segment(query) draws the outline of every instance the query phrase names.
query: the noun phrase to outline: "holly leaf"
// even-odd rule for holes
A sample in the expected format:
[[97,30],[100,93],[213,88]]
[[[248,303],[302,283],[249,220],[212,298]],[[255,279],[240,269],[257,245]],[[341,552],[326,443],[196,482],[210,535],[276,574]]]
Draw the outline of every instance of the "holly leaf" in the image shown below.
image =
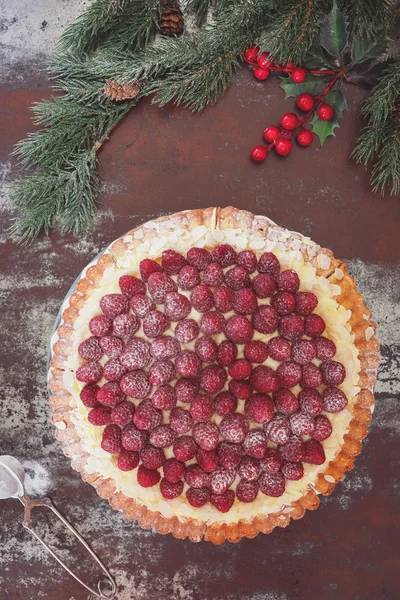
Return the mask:
[[355,38],[352,43],[351,54],[352,65],[358,64],[367,60],[378,56],[384,52],[387,48],[388,44],[391,40],[388,36],[384,36],[384,37],[378,40],[370,40]]
[[327,16],[325,20],[321,25],[320,30],[320,40],[321,46],[335,58],[339,59],[347,43],[347,24],[344,16],[338,8],[336,0],[334,0],[332,11]]
[[315,37],[313,42],[307,53],[303,62],[303,66],[310,69],[319,69],[323,67],[327,62],[318,39],[319,38]]
[[312,128],[313,133],[319,137],[321,147],[328,136],[335,136],[334,129],[340,126],[338,122],[342,116],[343,112],[347,107],[347,102],[341,90],[333,90],[328,93],[325,99],[325,101],[333,107],[335,112],[333,118],[329,121],[320,120],[316,112],[310,124]]
[[297,98],[301,93],[307,92],[313,95],[317,95],[325,89],[327,84],[327,80],[323,76],[319,76],[308,74],[306,80],[302,83],[297,83],[293,82],[290,76],[282,79],[280,86],[285,92],[285,99],[292,98]]

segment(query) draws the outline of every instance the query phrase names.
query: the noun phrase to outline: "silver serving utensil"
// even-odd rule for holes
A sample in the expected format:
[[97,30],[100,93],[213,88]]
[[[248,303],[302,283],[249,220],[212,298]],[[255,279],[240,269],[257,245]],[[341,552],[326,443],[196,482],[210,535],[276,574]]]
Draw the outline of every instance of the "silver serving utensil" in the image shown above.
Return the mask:
[[[5,455],[0,457],[0,499],[16,498],[21,502],[24,507],[24,518],[23,525],[46,549],[61,566],[84,587],[95,596],[103,600],[111,600],[115,597],[117,590],[115,582],[106,568],[94,552],[82,537],[53,505],[51,500],[47,497],[37,500],[33,500],[26,495],[24,487],[25,471],[20,461],[13,457]],[[98,582],[98,591],[93,590],[76,575],[71,570],[55,553],[36,532],[33,527],[31,520],[31,511],[37,506],[49,508],[60,520],[75,536],[81,543],[100,567],[106,576]]]

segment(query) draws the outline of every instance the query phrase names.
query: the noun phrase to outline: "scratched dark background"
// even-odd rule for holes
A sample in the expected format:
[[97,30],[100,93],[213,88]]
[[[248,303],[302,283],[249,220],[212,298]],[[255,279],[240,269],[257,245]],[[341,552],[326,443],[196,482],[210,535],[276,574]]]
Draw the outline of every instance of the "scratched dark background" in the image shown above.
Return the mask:
[[[18,176],[18,167],[10,157],[13,145],[31,130],[29,105],[51,95],[50,84],[41,70],[58,34],[88,3],[81,0],[49,0],[0,2],[0,217],[1,221],[0,454],[14,454],[27,468],[27,490],[35,497],[48,493],[63,512],[75,524],[111,570],[119,586],[118,600],[395,600],[399,597],[400,571],[399,542],[400,491],[398,460],[400,449],[400,393],[399,370],[400,334],[400,198],[371,194],[366,173],[349,158],[361,122],[357,115],[367,90],[348,85],[346,91],[349,107],[334,138],[328,140],[322,150],[315,142],[310,149],[296,148],[288,160],[270,156],[264,165],[253,165],[248,158],[251,147],[260,142],[263,127],[277,122],[284,110],[291,110],[291,102],[285,102],[276,78],[259,84],[244,67],[222,101],[199,116],[170,106],[161,110],[144,101],[125,120],[99,154],[104,189],[95,224],[90,232],[80,237],[53,235],[22,248],[6,232],[14,213],[5,186]],[[98,251],[131,227],[162,214],[188,208],[231,204],[268,216],[334,250],[336,255],[346,260],[379,325],[382,359],[373,424],[355,468],[328,498],[322,499],[321,508],[283,530],[219,547],[182,541],[145,531],[115,512],[72,470],[54,438],[46,396],[46,356],[53,323],[61,301],[78,273]],[[0,598],[6,600],[89,600],[90,596],[54,563],[22,527],[22,506],[15,500],[0,502]],[[99,574],[59,526],[40,511],[37,523],[46,540],[92,584]]]

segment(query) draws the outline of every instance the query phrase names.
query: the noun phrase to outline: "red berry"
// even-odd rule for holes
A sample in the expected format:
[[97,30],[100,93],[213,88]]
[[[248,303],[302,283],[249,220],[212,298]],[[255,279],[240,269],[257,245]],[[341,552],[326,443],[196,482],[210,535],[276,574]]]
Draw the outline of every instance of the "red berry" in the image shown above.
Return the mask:
[[244,350],[244,354],[245,358],[251,362],[258,363],[263,363],[267,359],[268,355],[268,346],[263,342],[258,340],[254,340],[245,345]]
[[131,402],[126,400],[121,402],[112,408],[111,414],[111,418],[112,422],[121,426],[127,425],[132,422],[132,420],[135,410],[135,405]]
[[302,387],[317,388],[321,386],[323,382],[321,370],[317,366],[312,363],[310,363],[303,366],[302,371],[302,378],[300,383]]
[[311,362],[316,356],[316,350],[315,346],[312,341],[303,339],[293,342],[292,347],[292,360],[300,365],[304,365]]
[[191,305],[189,299],[185,296],[177,292],[171,292],[166,294],[165,299],[165,303],[164,310],[167,317],[173,321],[178,321],[184,319],[188,316],[191,311]]
[[318,440],[310,439],[304,443],[304,453],[303,462],[311,464],[320,465],[324,463],[326,458],[324,450],[322,445]]
[[238,474],[240,478],[249,481],[253,481],[257,479],[259,475],[261,470],[259,461],[253,457],[249,456],[245,456],[241,461],[238,470]]
[[294,413],[298,410],[299,406],[298,400],[294,394],[288,389],[279,389],[274,393],[273,398],[275,403],[278,411],[279,412],[285,415],[290,415]]
[[131,298],[137,294],[146,294],[146,286],[144,282],[140,279],[136,277],[129,275],[124,275],[119,278],[119,286],[123,295],[128,296],[126,297]]
[[134,416],[133,421],[137,428],[141,430],[150,430],[160,425],[162,422],[163,415],[161,410],[155,408],[150,400],[148,399],[141,402],[136,408]]
[[197,395],[199,391],[199,385],[197,381],[190,379],[181,378],[175,385],[175,391],[176,397],[179,402],[186,403],[190,403]]
[[304,475],[304,468],[301,462],[285,462],[282,464],[281,471],[286,479],[296,481],[301,479]]
[[235,497],[235,493],[231,490],[227,490],[224,494],[220,495],[211,494],[210,503],[220,512],[225,513],[229,511],[232,506],[234,502]]
[[286,417],[278,413],[276,413],[273,419],[263,427],[267,438],[276,444],[286,444],[289,440],[291,436],[291,431],[290,427],[289,422]]
[[163,334],[170,326],[170,322],[166,315],[162,311],[153,310],[146,315],[143,320],[143,331],[146,336],[150,338],[154,338]]
[[176,339],[170,336],[159,336],[151,343],[150,348],[150,352],[152,357],[157,360],[169,359],[174,358],[178,354],[180,350],[180,346],[176,340]]
[[162,272],[153,272],[149,277],[147,282],[148,290],[153,300],[158,304],[163,303],[167,293],[174,292],[177,290],[177,286],[174,280],[172,279],[166,274]]
[[279,136],[280,134],[280,130],[278,127],[274,126],[268,126],[264,131],[263,135],[265,140],[269,143],[271,143],[276,140]]
[[279,383],[278,378],[274,370],[269,367],[262,365],[255,368],[250,378],[250,382],[253,387],[257,392],[267,394],[275,391],[279,387]]
[[175,368],[173,363],[169,360],[161,360],[153,363],[148,372],[149,380],[152,385],[162,385],[166,384],[171,381],[174,376],[175,372]]
[[236,488],[236,496],[238,500],[242,502],[249,503],[255,500],[258,494],[258,485],[256,481],[240,481]]
[[314,418],[310,414],[300,411],[290,416],[290,426],[293,434],[300,436],[307,435],[312,435],[315,427]]
[[244,53],[244,57],[246,60],[251,62],[256,60],[258,55],[259,50],[259,46],[253,45],[246,49]]
[[307,112],[311,110],[313,108],[315,101],[314,97],[311,94],[307,93],[303,93],[298,96],[298,97],[296,101],[298,108],[303,111]]
[[280,270],[280,264],[278,259],[273,253],[269,252],[265,252],[260,256],[258,264],[258,269],[259,273],[267,273],[275,277],[279,274]]
[[310,146],[313,140],[314,136],[314,135],[311,131],[304,128],[297,133],[296,139],[299,145],[305,147],[306,147]]
[[312,435],[313,439],[317,440],[321,442],[327,439],[331,435],[332,431],[332,426],[328,418],[324,415],[317,415],[315,419],[315,426],[314,431]]
[[99,382],[102,377],[103,373],[103,369],[99,362],[87,362],[77,369],[76,374],[76,379],[81,382],[89,384],[95,384]]
[[208,473],[213,471],[217,468],[218,464],[218,460],[215,450],[209,450],[209,451],[198,448],[196,456],[198,464],[202,467],[202,469]]
[[262,54],[258,56],[257,61],[258,66],[265,68],[269,66],[272,62],[272,60],[269,56],[269,53],[267,52],[263,52]]
[[335,387],[327,387],[323,393],[323,403],[324,411],[330,413],[334,413],[339,412],[344,409],[347,405],[348,401],[346,395],[339,389]]
[[192,417],[195,421],[209,421],[214,412],[214,403],[212,398],[208,395],[204,394],[199,394],[193,401],[190,408],[190,413]]
[[174,483],[170,482],[166,478],[160,480],[160,490],[163,497],[167,499],[172,499],[176,498],[181,495],[183,491],[184,485],[183,481],[178,481]]
[[302,390],[299,394],[298,398],[301,410],[309,414],[314,417],[323,411],[323,404],[321,394],[316,390],[311,388],[307,388]]
[[261,145],[258,145],[253,148],[251,152],[251,156],[254,161],[261,162],[265,160],[267,158],[268,154],[268,150],[265,146]]
[[150,434],[150,442],[154,447],[159,448],[166,448],[172,445],[176,437],[176,432],[168,424],[162,424],[152,430]]
[[248,381],[231,380],[229,383],[229,391],[237,398],[241,400],[246,400],[250,397],[253,392],[252,386]]
[[346,376],[346,372],[345,368],[341,363],[334,361],[326,361],[321,364],[320,367],[322,374],[323,380],[326,385],[332,386],[336,386],[342,384]]
[[253,70],[254,76],[255,78],[261,81],[267,80],[270,75],[270,71],[271,70],[266,67],[257,67]]
[[282,292],[284,291],[286,292],[295,293],[299,288],[300,284],[300,280],[298,274],[294,270],[288,269],[278,274],[277,278],[277,282],[278,290]]
[[88,326],[91,333],[95,336],[99,337],[111,334],[112,330],[112,320],[108,317],[104,315],[97,315],[90,320]]
[[218,446],[217,452],[217,456],[220,464],[223,468],[228,469],[233,469],[237,467],[241,460],[243,452],[241,446],[237,444],[233,444],[228,442],[221,442]]
[[111,421],[111,407],[103,406],[97,406],[92,409],[88,414],[88,421],[93,425],[97,426],[101,426],[108,425]]
[[217,357],[218,348],[216,343],[211,337],[205,336],[198,339],[195,345],[195,350],[200,359],[204,362],[214,362]]
[[140,321],[136,316],[129,314],[121,314],[116,317],[113,322],[113,333],[117,336],[124,338],[128,338],[132,336],[139,329],[140,325]]
[[237,408],[238,402],[237,398],[231,393],[227,391],[222,391],[215,399],[215,412],[222,416],[233,413],[235,412]]
[[276,282],[274,278],[271,274],[267,273],[261,273],[255,277],[252,281],[252,286],[255,293],[259,298],[266,298],[272,295],[276,288]]
[[225,281],[228,286],[229,287],[234,290],[238,290],[244,288],[250,287],[250,278],[247,269],[241,266],[235,266],[227,271],[225,274]]
[[190,505],[196,508],[199,508],[205,505],[209,501],[210,497],[210,491],[206,488],[199,489],[193,488],[189,488],[186,492],[186,497]]
[[249,273],[253,273],[256,269],[257,265],[257,258],[255,254],[252,250],[244,250],[239,253],[237,257],[237,264],[245,268]]
[[292,313],[295,307],[295,299],[294,295],[289,292],[277,292],[271,299],[271,304],[276,310],[280,316],[284,316]]
[[208,482],[208,476],[206,472],[197,464],[192,464],[187,467],[185,473],[185,480],[190,487],[197,488],[202,488],[207,486]]
[[119,426],[115,424],[110,424],[105,427],[102,435],[101,448],[105,451],[109,453],[117,453],[121,452],[122,448],[121,437],[121,430]]
[[201,317],[200,324],[200,328],[202,332],[208,335],[214,335],[222,332],[224,328],[225,324],[225,318],[220,312],[216,311],[211,311],[206,313]]
[[138,294],[131,299],[131,306],[132,310],[137,316],[142,318],[146,316],[150,311],[155,309],[155,305],[153,301],[147,296],[143,294]]
[[336,352],[336,347],[334,343],[329,339],[325,337],[318,337],[314,339],[314,344],[316,348],[316,354],[317,358],[323,361],[327,361],[331,359],[335,356]]
[[266,495],[274,497],[278,497],[282,496],[285,490],[285,478],[280,472],[272,474],[265,472],[260,477],[258,481],[259,489]]
[[[173,446],[173,452],[177,460],[184,462],[190,460],[195,457],[196,451],[196,445],[195,441],[192,437],[185,435],[179,437],[174,441]],[[212,425],[209,423],[204,423],[204,425]],[[203,425],[203,423],[199,423],[198,425]]]
[[174,275],[178,274],[181,269],[186,265],[186,260],[182,255],[171,249],[162,252],[162,259],[161,263],[164,270],[168,275]]
[[278,154],[282,156],[286,156],[290,154],[292,150],[293,146],[291,140],[286,138],[278,138],[275,143],[275,149]]
[[334,115],[334,110],[332,106],[326,103],[324,103],[318,108],[317,113],[318,116],[321,120],[328,121],[332,119]]
[[[213,294],[207,285],[201,284],[194,288],[191,294],[190,300],[193,307],[199,312],[204,313],[208,311],[213,307],[214,303]],[[221,268],[222,275],[223,277],[223,272]]]
[[304,332],[307,336],[312,337],[317,337],[321,336],[324,331],[326,326],[324,320],[320,316],[315,314],[311,314],[306,316],[304,320]]
[[238,413],[234,413],[226,416],[223,418],[219,426],[220,433],[223,438],[228,441],[237,444],[243,442],[249,427],[247,418],[242,414]]
[[198,269],[193,266],[189,265],[185,265],[180,271],[178,275],[177,282],[180,289],[189,291],[193,289],[202,282],[200,276]]
[[229,376],[234,379],[246,379],[250,376],[252,369],[251,363],[244,359],[239,359],[234,362],[228,369]]
[[291,351],[291,347],[289,343],[286,339],[279,337],[274,337],[269,340],[268,345],[268,351],[271,358],[276,361],[281,362],[286,360],[290,357]]
[[186,433],[191,430],[193,424],[193,420],[191,415],[189,411],[184,409],[180,407],[176,407],[171,410],[169,418],[171,428],[175,431],[180,434]]
[[259,332],[264,334],[268,334],[273,333],[276,329],[278,325],[279,317],[277,311],[273,307],[266,305],[262,305],[255,311],[252,317],[252,323],[255,330]]
[[162,267],[156,262],[148,258],[147,258],[143,260],[139,263],[140,274],[143,281],[147,282],[151,274],[155,272],[160,272],[162,271]]
[[293,113],[285,113],[281,118],[280,123],[282,127],[286,130],[292,131],[293,130],[297,127],[299,121],[297,115]]
[[292,436],[287,443],[279,446],[279,450],[283,459],[292,462],[299,462],[303,459],[304,453],[304,447],[302,439],[296,436]]
[[267,448],[267,440],[262,430],[257,429],[253,429],[248,432],[243,442],[243,446],[245,453],[249,456],[260,459],[265,455]]
[[273,474],[277,473],[280,469],[281,463],[281,458],[279,452],[275,449],[271,448],[267,448],[264,456],[259,463],[261,468],[264,472],[269,474]]
[[139,462],[139,456],[138,452],[131,452],[123,449],[119,454],[117,464],[118,468],[122,471],[130,471],[134,469],[138,466]]
[[254,394],[246,401],[245,408],[245,413],[248,418],[253,421],[263,424],[269,422],[272,418],[274,414],[274,404],[270,397],[265,394],[257,393],[259,394]]
[[194,319],[184,319],[177,324],[175,328],[175,336],[178,341],[185,344],[190,342],[197,338],[199,333],[199,327],[197,323]]
[[307,72],[306,69],[299,67],[295,68],[294,68],[291,74],[292,80],[296,83],[302,83],[306,80],[307,76]]
[[194,247],[188,250],[187,257],[186,257],[189,264],[195,267],[200,271],[204,271],[208,265],[211,261],[211,254],[206,249]]
[[175,459],[177,458],[169,458],[163,463],[163,467],[164,478],[171,483],[176,483],[182,479],[184,474],[185,468],[183,463]]
[[[119,338],[112,336],[105,336],[100,339],[100,345],[102,350],[109,358],[113,358],[115,359],[120,357],[124,349],[124,345],[123,341]],[[119,315],[122,316],[130,316],[128,315]]]
[[207,367],[201,372],[200,379],[200,387],[205,391],[210,394],[215,394],[221,391],[225,384],[227,377],[226,372],[224,368],[218,365],[213,364]]
[[232,342],[228,340],[223,340],[217,348],[217,362],[223,366],[227,366],[233,363],[237,356],[238,351],[236,345]]
[[224,278],[224,274],[221,265],[216,262],[213,262],[208,265],[204,273],[203,278],[203,283],[210,286],[217,286],[222,283]]
[[127,297],[121,294],[109,294],[101,297],[99,304],[102,311],[108,318],[114,319],[117,315],[129,312],[129,301]]
[[233,306],[236,312],[244,315],[253,313],[257,308],[257,299],[254,293],[251,289],[247,288],[243,288],[234,292],[233,301]]
[[99,389],[98,385],[88,384],[83,387],[80,393],[80,398],[85,407],[93,408],[99,405],[97,398],[97,393]]
[[211,474],[209,480],[209,487],[213,495],[221,495],[225,493],[233,482],[235,477],[235,471],[222,468],[219,468],[212,473]]
[[287,69],[289,71],[293,70],[295,66],[294,61],[289,61],[284,65],[285,69]]
[[228,320],[225,326],[225,333],[227,338],[233,342],[237,344],[244,344],[250,342],[253,336],[254,330],[252,325],[249,320],[245,317],[240,315],[235,315]]
[[295,341],[301,338],[304,332],[305,328],[304,322],[302,318],[298,315],[293,314],[282,317],[278,325],[278,331],[280,335],[290,341]]
[[184,377],[188,377],[190,378],[195,377],[199,375],[201,370],[201,361],[195,352],[188,350],[184,350],[177,355],[175,362],[175,368],[178,373]]
[[127,343],[125,350],[121,356],[120,361],[123,366],[130,370],[136,370],[144,367],[150,362],[150,344],[146,340],[135,337]]
[[308,292],[298,292],[295,294],[296,312],[299,314],[304,316],[312,313],[317,306],[318,302],[318,298],[315,294]]
[[78,349],[78,354],[83,358],[88,361],[96,361],[100,359],[103,355],[103,351],[100,344],[100,340],[96,337],[90,337],[85,340],[79,344]]
[[122,431],[121,441],[123,448],[129,451],[138,451],[142,449],[146,444],[148,440],[148,432],[143,430],[139,430],[136,426],[132,424],[127,424]]
[[160,473],[156,470],[147,469],[142,464],[138,468],[137,476],[137,480],[140,486],[147,488],[147,487],[151,487],[157,484],[160,480]]
[[236,263],[237,254],[233,247],[227,244],[223,244],[216,246],[212,252],[212,258],[213,262],[217,262],[222,268],[228,267]]
[[165,459],[164,451],[160,448],[157,448],[150,445],[146,445],[140,452],[140,458],[143,465],[146,469],[157,469],[161,467]]

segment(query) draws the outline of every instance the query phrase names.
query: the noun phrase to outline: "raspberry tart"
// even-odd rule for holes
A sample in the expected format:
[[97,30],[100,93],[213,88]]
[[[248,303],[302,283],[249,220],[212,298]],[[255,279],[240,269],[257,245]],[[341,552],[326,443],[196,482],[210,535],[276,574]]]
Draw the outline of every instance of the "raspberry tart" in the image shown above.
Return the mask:
[[53,338],[49,385],[51,392],[52,419],[65,454],[72,459],[72,465],[111,505],[144,527],[195,541],[206,540],[217,544],[272,531],[275,526],[283,527],[319,506],[320,495],[329,495],[347,470],[352,469],[371,419],[374,402],[373,392],[379,360],[374,323],[343,263],[308,238],[283,228],[264,217],[230,207],[188,211],[150,221],[119,239],[86,268],[62,308],[62,319]]

